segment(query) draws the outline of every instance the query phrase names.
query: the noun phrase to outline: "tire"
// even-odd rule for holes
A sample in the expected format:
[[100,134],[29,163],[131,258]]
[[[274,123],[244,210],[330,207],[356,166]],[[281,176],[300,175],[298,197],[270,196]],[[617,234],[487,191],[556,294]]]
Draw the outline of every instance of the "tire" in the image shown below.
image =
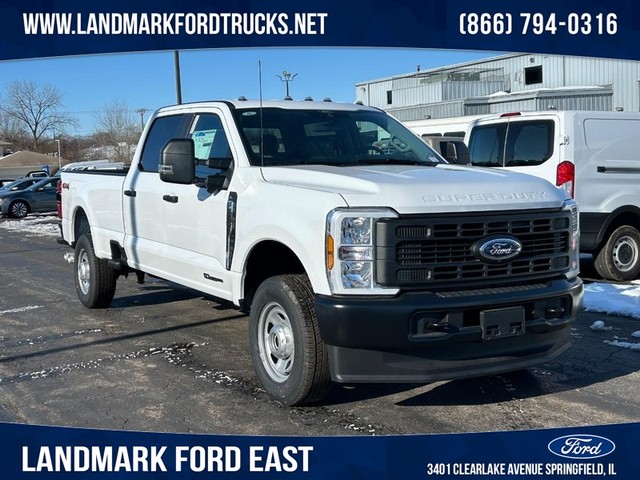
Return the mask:
[[260,285],[253,299],[250,315],[249,343],[253,364],[259,380],[265,390],[282,403],[289,406],[311,403],[323,399],[330,385],[330,374],[326,348],[321,339],[315,310],[312,290],[306,275],[283,275],[269,278]]
[[90,234],[83,234],[77,242],[75,247],[74,274],[76,290],[81,303],[88,308],[104,308],[108,307],[113,299],[115,292],[117,277],[117,273],[107,265],[106,261],[96,257]]
[[635,279],[640,272],[640,234],[637,229],[627,225],[619,227],[611,233],[607,241],[595,257],[594,266],[599,275],[608,280],[623,281],[629,281]]
[[29,214],[30,210],[29,205],[25,202],[21,200],[14,201],[9,207],[9,215],[14,218],[24,218]]

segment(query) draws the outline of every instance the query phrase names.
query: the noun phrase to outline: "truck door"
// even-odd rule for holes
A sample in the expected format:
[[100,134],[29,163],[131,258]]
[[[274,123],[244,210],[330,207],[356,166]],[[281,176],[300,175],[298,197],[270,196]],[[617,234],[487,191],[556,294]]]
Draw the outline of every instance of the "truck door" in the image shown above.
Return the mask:
[[164,259],[167,254],[165,231],[162,220],[163,196],[166,187],[160,180],[158,172],[162,148],[171,139],[184,137],[193,116],[189,113],[156,117],[147,135],[138,164],[132,167],[124,182],[123,191],[123,210],[125,226],[125,245],[130,265],[143,271],[167,278],[168,274]]
[[[205,177],[222,172],[203,165],[196,165],[196,185],[163,184],[162,201],[162,222],[166,246],[165,263],[178,282],[210,293],[220,297],[230,299],[230,287],[225,266],[226,250],[226,226],[228,190],[208,192],[204,185]],[[195,114],[186,137],[194,141],[195,155],[198,160],[232,158],[232,151],[220,111],[212,111]]]

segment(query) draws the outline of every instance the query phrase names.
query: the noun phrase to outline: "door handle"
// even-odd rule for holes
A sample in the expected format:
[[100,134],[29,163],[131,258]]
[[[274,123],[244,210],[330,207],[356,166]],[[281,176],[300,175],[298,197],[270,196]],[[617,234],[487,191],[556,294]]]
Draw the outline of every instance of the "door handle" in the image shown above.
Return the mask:
[[171,203],[178,203],[178,196],[172,195],[163,195],[163,200],[168,202]]
[[124,190],[124,195],[130,197],[136,197],[136,191],[134,190]]

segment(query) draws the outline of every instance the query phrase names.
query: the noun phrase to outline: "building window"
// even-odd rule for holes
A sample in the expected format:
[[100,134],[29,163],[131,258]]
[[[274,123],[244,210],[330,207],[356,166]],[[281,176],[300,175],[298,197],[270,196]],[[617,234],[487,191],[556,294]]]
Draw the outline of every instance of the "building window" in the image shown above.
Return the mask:
[[540,66],[528,67],[524,69],[525,79],[525,85],[539,84],[543,82],[542,67],[540,64]]
[[387,105],[391,105],[392,103],[392,90],[388,90],[386,93],[387,97]]

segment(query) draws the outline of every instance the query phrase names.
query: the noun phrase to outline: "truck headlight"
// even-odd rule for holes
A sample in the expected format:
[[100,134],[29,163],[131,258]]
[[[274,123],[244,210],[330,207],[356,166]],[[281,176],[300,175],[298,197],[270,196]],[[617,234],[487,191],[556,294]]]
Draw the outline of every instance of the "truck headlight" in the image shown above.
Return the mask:
[[577,203],[573,200],[566,200],[563,205],[563,211],[566,211],[570,212],[570,223],[571,221],[569,232],[570,232],[569,243],[569,270],[564,274],[568,279],[572,279],[578,276],[580,272],[579,255],[580,234],[579,227],[579,212]]
[[384,218],[396,218],[397,214],[392,209],[335,209],[327,215],[326,236],[326,269],[331,291],[338,294],[384,294],[391,295],[397,293],[399,289],[385,288],[375,284],[375,225],[378,220]]

